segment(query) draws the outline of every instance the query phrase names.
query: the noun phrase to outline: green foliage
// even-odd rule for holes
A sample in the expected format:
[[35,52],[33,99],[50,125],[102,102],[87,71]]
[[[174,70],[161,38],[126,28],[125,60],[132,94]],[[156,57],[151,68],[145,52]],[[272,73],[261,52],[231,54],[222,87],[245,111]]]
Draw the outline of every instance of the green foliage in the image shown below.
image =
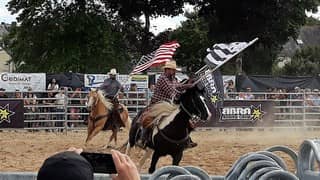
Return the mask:
[[312,17],[308,17],[306,20],[306,25],[312,26],[316,25],[320,25],[320,20]]
[[292,62],[287,63],[281,70],[280,68],[278,74],[293,75],[313,75],[317,76],[319,74],[320,70],[320,46],[315,46],[317,47],[309,47],[299,50],[294,56],[291,61]]
[[177,40],[181,46],[178,50],[175,57],[177,60],[178,64],[182,66],[186,66],[189,71],[195,71],[204,66],[203,59],[206,55],[206,48],[210,46],[207,36],[208,29],[207,25],[202,18],[198,18],[196,14],[190,14],[189,19],[183,22],[181,27],[172,32],[169,38],[172,40]]
[[[209,0],[205,0],[195,4],[200,9],[199,16],[204,18],[209,24],[209,30],[208,35],[210,40],[214,40],[218,42],[247,41],[259,36],[259,41],[253,48],[250,48],[243,56],[244,67],[245,73],[252,74],[258,73],[263,74],[270,74],[272,61],[276,56],[282,44],[286,43],[290,36],[293,37],[297,37],[300,28],[306,21],[306,16],[305,11],[308,10],[315,11],[319,2],[318,0],[288,0],[284,1],[270,0],[258,0],[260,1],[244,0],[235,1],[231,0],[219,0],[213,1]],[[261,56],[255,56],[251,58],[251,52],[257,55],[262,52]],[[262,67],[257,69],[257,65]],[[254,48],[255,47],[259,47],[255,50]]]
[[184,4],[190,0],[142,0],[102,0],[108,10],[111,11],[108,13],[115,18],[120,17],[122,21],[130,21],[140,19],[138,18],[144,16],[144,24],[145,22],[144,30],[141,34],[141,39],[139,40],[141,44],[137,46],[142,54],[146,54],[151,52],[157,46],[154,43],[154,35],[150,31],[150,18],[153,18],[161,16],[175,16],[182,13]]
[[67,72],[69,71],[87,73],[91,72],[100,73],[104,73],[113,67],[118,67],[121,71],[125,71],[128,58],[122,36],[108,21],[102,10],[100,10],[101,6],[94,4],[94,1],[77,1],[73,3],[67,4],[68,0],[61,3],[53,2],[49,0],[29,1],[25,2],[12,0],[9,4],[9,9],[13,12],[22,11],[18,18],[20,25],[10,32],[7,43],[7,47],[12,51],[12,60],[17,64],[22,64],[17,70],[21,72]]

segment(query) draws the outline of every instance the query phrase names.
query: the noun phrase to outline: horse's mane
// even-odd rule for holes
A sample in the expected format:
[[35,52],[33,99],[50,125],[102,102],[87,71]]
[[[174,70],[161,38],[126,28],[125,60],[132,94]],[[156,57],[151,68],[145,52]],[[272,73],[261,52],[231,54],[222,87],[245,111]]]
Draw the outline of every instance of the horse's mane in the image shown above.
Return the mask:
[[98,97],[105,106],[105,107],[110,110],[113,108],[113,104],[114,103],[110,102],[110,100],[106,99],[103,93],[103,91],[99,90],[97,92]]

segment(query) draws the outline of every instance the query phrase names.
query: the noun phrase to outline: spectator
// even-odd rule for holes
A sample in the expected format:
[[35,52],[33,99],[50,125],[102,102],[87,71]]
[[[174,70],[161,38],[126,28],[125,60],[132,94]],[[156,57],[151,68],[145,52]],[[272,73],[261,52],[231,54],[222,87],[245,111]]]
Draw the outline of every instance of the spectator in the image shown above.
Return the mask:
[[[48,98],[53,98],[54,98],[56,93],[57,93],[59,89],[59,85],[56,80],[57,79],[53,78],[48,85],[47,89],[48,93]],[[47,102],[47,103],[54,104],[54,100],[50,100],[50,99]],[[52,108],[48,108],[49,112],[53,112],[54,109]]]
[[235,98],[238,100],[245,100],[245,93],[243,92],[239,92],[238,96]]
[[[81,88],[76,88],[74,92],[70,95],[71,101],[70,101],[72,108],[71,106],[70,113],[71,113],[70,118],[72,120],[79,120],[80,118],[79,112],[80,114],[80,105],[83,104],[83,101],[81,101]],[[74,125],[74,123],[71,123],[71,127],[75,126]],[[79,107],[77,107],[75,106],[79,106]]]
[[246,93],[244,98],[246,99],[244,100],[250,100],[255,99],[254,94],[253,96],[252,91],[250,87],[247,87],[246,89]]
[[22,98],[22,94],[18,89],[17,91],[16,89],[14,98],[17,99],[21,99]]
[[[64,120],[65,98],[65,88],[60,88],[60,91],[55,95],[56,101],[55,99],[56,108],[56,112],[60,114],[57,114],[56,119],[57,120]],[[62,127],[63,123],[62,122],[58,122],[56,124],[58,127]]]
[[[90,163],[84,158],[79,154],[83,151],[80,149],[70,148],[68,151],[62,152],[49,157],[45,160],[40,169],[38,173],[37,180],[94,180],[94,174],[93,169]],[[111,175],[113,180],[140,180],[140,176],[136,166],[130,158],[130,157],[126,155],[119,152],[120,151],[111,150],[112,157],[118,174],[117,175],[113,174]]]
[[[24,98],[24,102],[25,110],[26,113],[35,113],[37,112],[37,108],[35,106],[37,103],[37,97],[36,95],[32,93],[32,88],[29,88],[27,94]],[[26,119],[30,120],[34,120],[36,119],[36,115],[32,114],[28,114],[27,116],[26,114]],[[38,127],[39,125],[38,121],[37,123],[32,123],[32,125],[29,124],[28,126],[31,127]]]
[[314,93],[313,96],[313,105],[316,106],[320,106],[320,98],[319,94],[320,96],[319,91],[318,89],[314,89],[313,92]]
[[1,88],[0,89],[0,98],[8,98],[8,97],[5,93],[5,89]]
[[52,91],[58,91],[59,89],[59,85],[54,77],[48,85],[47,90]]

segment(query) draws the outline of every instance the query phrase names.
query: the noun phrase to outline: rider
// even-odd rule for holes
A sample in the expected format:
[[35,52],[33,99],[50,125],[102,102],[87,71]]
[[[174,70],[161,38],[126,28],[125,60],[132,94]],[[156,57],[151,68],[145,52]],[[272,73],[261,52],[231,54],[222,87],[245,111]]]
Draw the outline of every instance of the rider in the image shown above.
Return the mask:
[[[194,85],[191,83],[185,84],[179,83],[175,76],[177,68],[176,65],[176,61],[167,61],[163,68],[164,69],[164,73],[160,75],[160,76],[157,81],[154,92],[149,107],[158,102],[163,101],[167,101],[171,103],[179,97],[181,93],[182,93],[187,89],[192,87]],[[149,129],[142,129],[141,141],[138,141],[138,145],[140,145],[144,147],[147,139],[148,139]],[[188,149],[197,146],[197,144],[193,142],[192,141],[190,137],[187,144]]]
[[[115,68],[112,68],[108,74],[109,76],[109,78],[104,80],[103,84],[101,85],[99,89],[101,89],[104,93],[105,98],[110,100],[113,103],[114,107],[118,107],[119,103],[117,96],[119,92],[122,87],[119,81],[116,80],[116,78],[117,72]],[[113,108],[112,112],[116,117],[120,118],[119,110],[115,108]]]

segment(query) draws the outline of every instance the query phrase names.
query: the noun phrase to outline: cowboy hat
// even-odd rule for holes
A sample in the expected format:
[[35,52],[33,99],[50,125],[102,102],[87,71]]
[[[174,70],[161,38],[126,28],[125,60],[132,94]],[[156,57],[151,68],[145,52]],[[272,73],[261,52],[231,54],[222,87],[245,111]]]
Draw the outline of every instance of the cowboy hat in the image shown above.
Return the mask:
[[163,67],[163,69],[167,69],[165,68],[177,70],[176,61],[167,61]]
[[116,75],[117,73],[116,69],[114,68],[112,68],[108,74],[111,75]]

